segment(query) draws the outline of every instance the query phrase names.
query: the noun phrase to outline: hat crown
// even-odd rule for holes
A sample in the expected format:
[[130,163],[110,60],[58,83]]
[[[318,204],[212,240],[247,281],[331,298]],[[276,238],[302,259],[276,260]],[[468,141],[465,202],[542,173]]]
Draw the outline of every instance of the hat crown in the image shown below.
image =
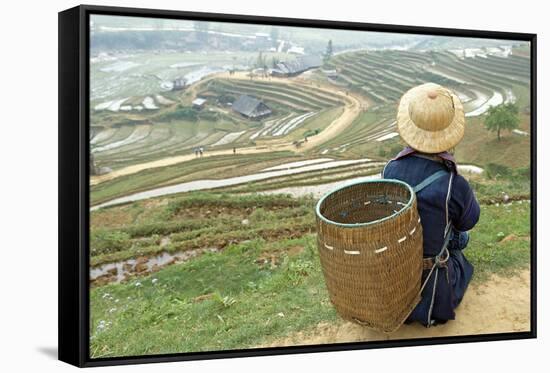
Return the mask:
[[416,95],[411,100],[409,104],[409,116],[416,126],[427,131],[439,131],[448,127],[452,122],[455,115],[455,110],[453,98],[450,92],[446,89],[436,84],[425,84],[418,91]]
[[458,96],[449,89],[430,82],[409,89],[401,98],[398,107],[397,118],[397,128],[403,141],[416,150],[428,153],[437,153],[452,148],[460,142],[464,135],[465,119],[463,106]]

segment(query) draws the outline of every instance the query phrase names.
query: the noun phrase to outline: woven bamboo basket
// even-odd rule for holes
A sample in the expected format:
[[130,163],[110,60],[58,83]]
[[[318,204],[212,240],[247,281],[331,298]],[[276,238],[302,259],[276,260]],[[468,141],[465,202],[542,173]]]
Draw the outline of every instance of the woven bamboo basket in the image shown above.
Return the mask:
[[415,193],[409,185],[397,180],[381,179],[360,182],[342,187],[328,193],[319,200],[316,207],[317,243],[323,272],[330,299],[341,317],[360,324],[389,334],[399,328],[420,300],[423,244],[420,220],[417,210]]

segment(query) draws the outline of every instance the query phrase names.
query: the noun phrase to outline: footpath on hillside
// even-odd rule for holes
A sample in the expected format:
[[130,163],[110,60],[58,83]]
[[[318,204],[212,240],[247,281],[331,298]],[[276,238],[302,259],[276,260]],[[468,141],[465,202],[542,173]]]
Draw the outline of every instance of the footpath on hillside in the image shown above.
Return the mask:
[[[335,119],[320,133],[309,138],[308,143],[303,143],[299,149],[291,142],[282,142],[279,140],[271,140],[260,146],[254,146],[239,148],[239,154],[258,154],[262,153],[287,150],[302,153],[329,140],[341,132],[350,125],[361,112],[361,107],[366,107],[366,103],[362,103],[361,99],[352,93],[345,94],[340,88],[324,85],[319,85],[316,89],[321,92],[335,96],[339,96],[345,103],[342,114]],[[90,184],[94,185],[120,177],[133,174],[148,169],[170,166],[195,159],[195,155],[190,153],[184,155],[174,156],[124,167],[102,175],[95,175],[90,177]],[[226,73],[219,73],[211,76],[200,81],[201,84],[209,80],[222,77],[226,79],[248,80],[251,79],[243,73],[236,74],[231,76]],[[280,84],[310,86],[307,82],[298,79],[272,78]],[[209,156],[232,155],[233,149],[223,149],[221,150],[210,150],[203,155]]]
[[456,319],[435,327],[425,328],[417,323],[402,326],[395,332],[391,334],[384,334],[347,321],[343,321],[336,323],[321,323],[314,328],[296,333],[284,338],[271,341],[258,347],[272,347],[298,345],[309,345],[366,341],[389,340],[483,334],[530,331],[530,270],[524,270],[512,276],[504,276],[494,275],[486,282],[473,284],[466,294],[462,302],[456,310]]

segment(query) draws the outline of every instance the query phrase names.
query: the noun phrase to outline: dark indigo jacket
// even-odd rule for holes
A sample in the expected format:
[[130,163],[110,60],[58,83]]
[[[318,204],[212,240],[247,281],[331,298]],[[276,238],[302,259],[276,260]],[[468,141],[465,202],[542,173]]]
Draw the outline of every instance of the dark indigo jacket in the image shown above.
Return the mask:
[[[454,173],[450,191],[450,196],[448,204],[448,216],[453,228],[452,242],[461,242],[462,247],[449,244],[450,257],[446,269],[442,268],[431,276],[423,291],[421,301],[409,316],[407,322],[418,321],[427,326],[431,323],[428,316],[435,278],[437,277],[435,297],[431,318],[439,324],[455,318],[454,310],[462,299],[473,274],[473,268],[461,251],[467,243],[467,235],[459,233],[473,229],[479,218],[480,208],[473,191],[464,177],[457,174],[456,163],[452,155],[446,152],[437,154],[441,162],[419,157],[413,149],[407,147],[386,165],[382,177],[388,179],[397,179],[405,182],[414,187],[432,174],[440,170],[448,170],[449,174],[437,180],[417,194],[417,204],[423,230],[424,257],[433,257],[439,253],[443,245],[447,211],[446,202],[449,188],[450,172]],[[423,282],[429,271],[424,271],[422,280]]]

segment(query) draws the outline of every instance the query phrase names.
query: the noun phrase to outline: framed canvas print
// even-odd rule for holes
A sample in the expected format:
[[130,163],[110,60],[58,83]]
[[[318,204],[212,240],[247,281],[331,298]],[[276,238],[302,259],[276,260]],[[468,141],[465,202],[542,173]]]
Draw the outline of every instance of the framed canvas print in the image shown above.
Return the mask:
[[59,13],[59,358],[79,367],[122,364],[531,338],[536,337],[536,104],[536,34],[371,24],[351,22],[92,6],[80,6]]

